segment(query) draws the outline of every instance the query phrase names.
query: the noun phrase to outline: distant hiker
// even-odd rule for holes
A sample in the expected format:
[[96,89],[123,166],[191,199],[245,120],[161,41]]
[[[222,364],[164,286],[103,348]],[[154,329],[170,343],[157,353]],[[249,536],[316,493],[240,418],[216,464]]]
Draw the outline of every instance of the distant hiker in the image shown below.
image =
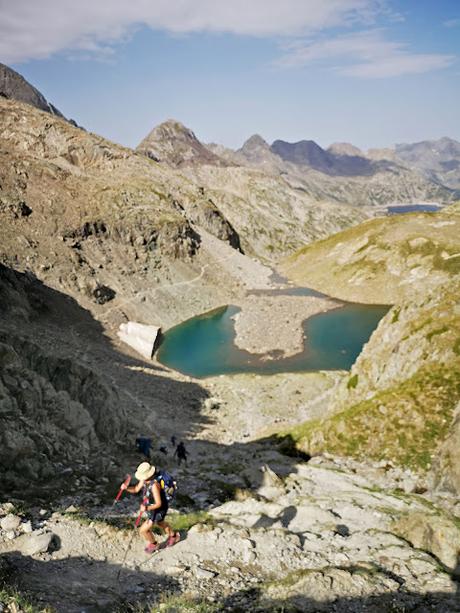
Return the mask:
[[176,439],[175,435],[172,435],[170,441],[171,439],[171,445],[174,447],[176,447]]
[[150,460],[150,449],[152,445],[152,439],[147,437],[139,436],[136,440],[135,442],[138,450],[141,453],[149,460]]
[[181,463],[183,459],[186,463],[187,461],[187,457],[188,453],[186,450],[184,443],[181,441],[177,446],[175,451],[174,456],[177,456],[179,466]]
[[169,454],[168,453],[168,451],[166,445],[162,445],[159,449],[159,451],[163,453],[165,455]]
[[169,475],[160,471],[156,471],[155,467],[146,462],[142,462],[138,467],[135,474],[138,484],[134,486],[127,486],[123,483],[121,488],[132,494],[139,493],[142,489],[143,500],[139,511],[147,514],[147,518],[142,524],[139,529],[140,535],[149,543],[145,549],[145,553],[153,553],[159,549],[159,545],[156,541],[152,532],[152,529],[155,524],[168,534],[168,539],[166,545],[168,547],[172,546],[180,540],[180,536],[179,532],[174,532],[168,523],[164,522],[169,506],[168,498],[172,497],[173,493],[169,494],[168,483],[164,483],[172,478]]

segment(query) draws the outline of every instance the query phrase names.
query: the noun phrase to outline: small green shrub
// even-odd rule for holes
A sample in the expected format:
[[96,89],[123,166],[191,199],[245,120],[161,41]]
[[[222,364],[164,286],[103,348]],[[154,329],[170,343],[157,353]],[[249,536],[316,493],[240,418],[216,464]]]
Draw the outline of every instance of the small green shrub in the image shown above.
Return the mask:
[[400,307],[395,307],[393,311],[391,322],[391,324],[398,322],[401,309]]
[[429,342],[435,336],[442,334],[448,331],[448,327],[447,326],[443,326],[440,328],[436,328],[438,329],[433,330],[426,335],[426,338]]
[[358,374],[355,374],[348,380],[347,385],[347,389],[354,389],[357,387],[358,381]]

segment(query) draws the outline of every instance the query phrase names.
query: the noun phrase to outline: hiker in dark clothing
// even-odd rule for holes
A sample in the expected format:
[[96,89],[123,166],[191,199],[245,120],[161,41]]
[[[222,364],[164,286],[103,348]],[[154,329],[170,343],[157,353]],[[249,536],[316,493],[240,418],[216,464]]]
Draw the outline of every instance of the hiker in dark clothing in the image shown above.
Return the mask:
[[121,485],[121,489],[133,494],[139,493],[142,489],[143,501],[140,507],[140,511],[147,514],[147,518],[142,524],[139,529],[139,533],[148,543],[145,549],[145,553],[153,553],[159,549],[159,545],[156,541],[151,529],[155,524],[167,533],[168,537],[166,546],[169,547],[177,543],[180,539],[180,532],[174,532],[170,525],[165,521],[165,517],[168,511],[169,506],[166,495],[159,482],[161,479],[161,473],[157,475],[155,467],[150,465],[148,462],[143,462],[138,467],[135,474],[138,484],[134,486],[128,486],[124,483]]
[[152,439],[147,437],[139,436],[135,441],[138,451],[144,455],[149,461],[150,459],[150,449],[152,445]]
[[181,441],[177,446],[175,451],[174,456],[177,456],[179,466],[181,463],[183,459],[186,463],[187,461],[187,456],[188,454],[185,447],[184,443]]
[[170,441],[171,439],[171,445],[174,447],[176,447],[176,439],[175,435],[172,435]]

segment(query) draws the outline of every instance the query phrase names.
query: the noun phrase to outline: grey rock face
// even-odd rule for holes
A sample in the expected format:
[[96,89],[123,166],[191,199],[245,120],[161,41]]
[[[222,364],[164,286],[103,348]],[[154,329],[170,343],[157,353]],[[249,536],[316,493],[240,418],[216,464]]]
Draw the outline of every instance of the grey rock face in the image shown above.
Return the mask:
[[393,527],[394,531],[401,536],[409,541],[413,546],[431,553],[443,564],[451,571],[455,570],[460,550],[460,530],[456,527],[455,523],[443,517],[419,512],[414,512],[399,520]]
[[432,141],[425,141],[409,144],[397,144],[395,150],[397,157],[408,165],[420,169],[426,176],[454,189],[460,189],[460,143],[450,138],[445,137],[438,140]]
[[0,94],[4,97],[17,100],[31,105],[41,110],[60,117],[64,117],[60,111],[46,100],[46,98],[34,87],[30,84],[17,72],[5,65],[0,63]]
[[113,441],[123,437],[127,427],[127,418],[116,391],[91,370],[70,358],[57,357],[42,350],[26,336],[19,336],[17,328],[5,330],[4,326],[12,309],[24,315],[23,322],[37,315],[34,305],[45,309],[37,282],[29,281],[27,275],[20,275],[0,266],[0,305],[4,317],[0,334],[0,470],[2,474],[1,488],[6,490],[19,489],[23,495],[28,492],[32,483],[37,486],[44,481],[49,482],[54,479],[65,479],[64,468],[91,457],[98,460],[102,457],[97,451],[101,443],[110,445]]

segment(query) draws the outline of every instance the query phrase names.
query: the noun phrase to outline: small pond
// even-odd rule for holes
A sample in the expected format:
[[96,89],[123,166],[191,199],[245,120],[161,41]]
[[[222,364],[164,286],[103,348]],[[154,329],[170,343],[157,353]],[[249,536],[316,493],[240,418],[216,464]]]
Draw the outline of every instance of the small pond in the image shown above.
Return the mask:
[[387,207],[387,215],[394,215],[415,212],[434,212],[439,211],[442,207],[438,205],[434,204],[412,204],[408,205],[395,205]]
[[226,306],[186,321],[168,330],[164,335],[157,353],[158,360],[165,365],[181,372],[197,378],[232,373],[248,373],[267,374],[324,370],[349,369],[381,319],[391,307],[347,303],[342,307],[310,317],[303,324],[306,341],[302,352],[289,358],[283,358],[274,354],[264,355],[255,355],[240,349],[234,344],[235,334],[233,317],[240,310],[237,306]]

